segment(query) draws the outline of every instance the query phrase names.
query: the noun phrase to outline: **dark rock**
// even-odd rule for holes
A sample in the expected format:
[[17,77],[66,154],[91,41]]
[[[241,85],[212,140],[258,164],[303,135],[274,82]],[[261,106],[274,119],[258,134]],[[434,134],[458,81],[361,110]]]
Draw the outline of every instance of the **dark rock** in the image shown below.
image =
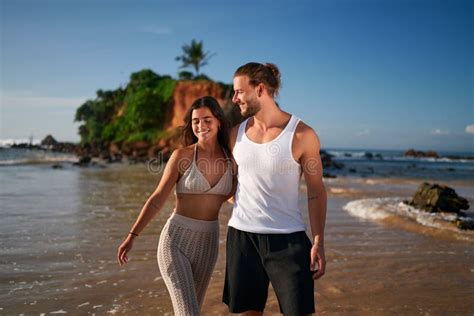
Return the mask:
[[173,151],[170,147],[167,147],[160,151],[159,156],[160,154],[160,159],[162,159],[162,162],[167,162],[171,156],[171,155]]
[[53,164],[52,167],[54,169],[63,169],[64,168],[62,164]]
[[471,218],[462,217],[458,217],[454,222],[459,229],[466,230],[474,230],[474,220]]
[[370,152],[365,152],[364,155],[364,157],[368,159],[372,159],[374,157],[372,153]]
[[160,152],[163,147],[157,146],[159,145],[153,145],[155,146],[151,146],[148,150],[147,155],[149,158],[156,157],[158,156]]
[[55,138],[51,135],[47,135],[41,142],[41,146],[45,146],[50,147],[54,146],[59,143],[54,139]]
[[434,151],[427,151],[426,153],[422,151],[417,151],[413,149],[408,149],[410,150],[405,151],[404,156],[408,156],[420,158],[418,157],[428,157],[439,158],[439,155]]
[[356,169],[354,168],[349,168],[349,172],[352,173],[356,173]]
[[111,145],[110,143],[108,150],[111,156],[112,154],[112,156],[120,154],[121,152],[119,145],[120,144],[113,143]]
[[109,155],[105,157],[103,157],[103,160],[108,163],[118,163],[122,161],[122,155],[118,154],[116,155]]
[[22,143],[16,144],[16,143],[11,145],[11,148],[31,149],[41,149],[45,150],[40,146],[38,145],[34,145],[29,143]]
[[323,177],[326,178],[335,178],[338,176],[334,175],[327,173],[323,172]]
[[133,148],[132,150],[132,148],[130,144],[128,143],[123,143],[121,146],[121,151],[124,155],[129,156],[131,156]]
[[425,153],[425,157],[428,157],[439,158],[439,155],[434,151],[428,151]]
[[87,156],[83,157],[81,157],[79,161],[80,164],[87,164],[91,162],[91,157]]
[[89,156],[82,156],[84,157],[80,157],[78,162],[73,163],[73,165],[83,167],[89,166],[89,165],[91,162],[91,157]]
[[112,157],[109,151],[104,151],[100,153],[100,158],[105,161],[109,162],[112,161]]
[[323,156],[327,156],[331,158],[334,157],[331,153],[330,155],[326,150],[322,150],[321,148],[320,153],[320,155]]
[[337,162],[332,159],[333,155],[332,155],[328,153],[324,150],[321,150],[320,153],[321,160],[324,168],[342,169],[344,166],[344,164]]
[[409,149],[404,152],[404,156],[410,156],[417,157],[417,151],[416,151],[413,149]]
[[383,160],[383,156],[379,153],[378,153],[374,156],[377,158],[381,160]]
[[75,144],[67,142],[59,142],[55,144],[47,147],[53,151],[57,152],[68,153],[74,154],[77,153],[77,147],[79,147]]
[[460,213],[460,211],[469,209],[469,202],[465,198],[458,196],[454,190],[448,186],[436,184],[425,183],[424,183],[419,186],[412,199],[408,204],[420,209],[430,212],[439,212]]
[[130,165],[139,164],[137,163],[141,162],[143,161],[138,157],[134,156],[130,156],[129,158],[128,156],[128,162]]
[[352,157],[352,154],[350,153],[344,153],[344,157]]

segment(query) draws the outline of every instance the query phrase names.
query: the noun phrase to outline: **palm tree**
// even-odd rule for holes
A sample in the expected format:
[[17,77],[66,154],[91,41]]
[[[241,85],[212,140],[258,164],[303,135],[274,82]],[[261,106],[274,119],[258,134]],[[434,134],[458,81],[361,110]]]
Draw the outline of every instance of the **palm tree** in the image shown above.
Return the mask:
[[190,45],[186,44],[182,46],[183,54],[184,55],[178,56],[174,59],[177,61],[182,61],[183,64],[179,68],[186,68],[190,66],[193,66],[196,72],[196,76],[199,76],[199,71],[201,67],[205,66],[210,58],[216,54],[210,54],[210,52],[206,52],[204,53],[203,49],[203,45],[202,41],[199,42],[193,39]]

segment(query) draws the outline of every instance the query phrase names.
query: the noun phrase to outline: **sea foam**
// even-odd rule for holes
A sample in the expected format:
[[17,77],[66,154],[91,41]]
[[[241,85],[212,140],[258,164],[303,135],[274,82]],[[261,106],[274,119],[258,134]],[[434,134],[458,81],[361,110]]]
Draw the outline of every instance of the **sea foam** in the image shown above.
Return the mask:
[[374,198],[355,200],[348,203],[342,208],[355,217],[376,221],[385,219],[390,216],[399,216],[413,220],[421,225],[435,228],[446,229],[460,232],[461,230],[457,228],[454,222],[458,219],[470,220],[470,218],[460,217],[452,213],[430,213],[416,208],[403,202],[407,198],[397,197],[391,197],[387,198]]

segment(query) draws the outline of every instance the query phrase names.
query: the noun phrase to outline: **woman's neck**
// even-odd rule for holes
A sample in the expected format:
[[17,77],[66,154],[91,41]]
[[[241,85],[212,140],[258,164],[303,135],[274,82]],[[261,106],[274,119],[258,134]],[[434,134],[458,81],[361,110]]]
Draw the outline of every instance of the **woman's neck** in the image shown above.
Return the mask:
[[221,151],[220,145],[217,140],[217,139],[213,140],[199,141],[197,143],[198,148],[200,151],[208,153],[212,155],[216,153]]

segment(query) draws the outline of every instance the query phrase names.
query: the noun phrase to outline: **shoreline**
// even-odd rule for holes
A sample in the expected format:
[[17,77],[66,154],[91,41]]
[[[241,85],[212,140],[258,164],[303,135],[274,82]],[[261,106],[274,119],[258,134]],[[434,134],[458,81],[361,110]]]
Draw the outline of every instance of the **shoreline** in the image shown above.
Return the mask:
[[[121,156],[114,162],[119,162],[122,157],[129,158],[142,161],[156,157],[156,153],[161,153],[165,158],[173,148],[171,147],[163,147],[153,148],[153,155],[146,151],[153,147],[152,142],[137,142],[137,144],[128,145],[123,148],[114,143],[110,144],[81,145],[80,143],[68,142],[57,142],[54,140],[41,143],[22,143],[4,144],[0,146],[0,150],[9,149],[24,149],[67,154],[76,155],[78,159],[87,156],[93,158],[102,158],[105,162],[110,161],[112,156]],[[442,155],[437,154],[438,151],[430,151],[425,152],[412,149],[404,150],[394,149],[390,150],[386,149],[381,150],[371,149],[353,149],[321,148],[321,157],[327,156],[337,160],[351,158],[365,158],[371,161],[383,160],[385,158],[379,153],[384,152],[393,152],[403,153],[396,157],[417,160],[430,159],[433,161],[474,161],[474,152],[461,152],[465,155],[454,154],[460,151],[439,151],[445,153]],[[340,157],[330,152],[338,152],[343,153]]]

